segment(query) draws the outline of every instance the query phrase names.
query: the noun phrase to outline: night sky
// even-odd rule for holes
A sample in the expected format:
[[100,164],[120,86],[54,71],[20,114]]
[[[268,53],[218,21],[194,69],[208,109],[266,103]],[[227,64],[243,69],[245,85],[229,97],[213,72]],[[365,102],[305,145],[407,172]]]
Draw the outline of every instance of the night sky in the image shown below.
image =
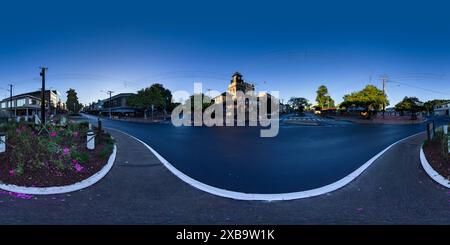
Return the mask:
[[77,89],[81,103],[88,103],[108,96],[100,90],[112,90],[116,92],[134,92],[155,82],[161,83],[172,91],[181,90],[193,91],[193,82],[203,82],[203,89],[225,91],[233,71],[240,71],[246,80],[256,84],[256,90],[279,91],[281,98],[285,100],[292,96],[302,96],[314,101],[316,88],[322,84],[328,86],[331,96],[340,103],[343,95],[362,88],[370,83],[381,88],[380,74],[388,74],[393,82],[387,84],[387,92],[392,106],[405,96],[416,96],[423,101],[435,98],[450,98],[450,5],[442,1],[352,1],[223,1],[105,1],[79,1],[3,1],[0,8],[0,99],[7,96],[7,84],[14,83],[14,94],[38,89],[40,85],[39,66],[48,66],[48,86],[58,90],[63,93],[70,87]]

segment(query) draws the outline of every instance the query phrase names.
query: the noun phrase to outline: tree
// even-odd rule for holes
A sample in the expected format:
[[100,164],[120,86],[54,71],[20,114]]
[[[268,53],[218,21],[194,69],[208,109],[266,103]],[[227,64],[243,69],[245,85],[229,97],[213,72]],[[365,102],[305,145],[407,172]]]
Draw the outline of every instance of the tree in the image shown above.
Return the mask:
[[450,100],[442,99],[436,99],[427,101],[423,104],[424,108],[424,110],[430,113],[434,112],[434,106],[445,103],[450,102]]
[[134,95],[128,98],[127,103],[130,106],[146,111],[152,108],[152,107],[157,110],[162,111],[166,114],[167,109],[172,107],[171,104],[172,96],[171,91],[165,88],[162,84],[155,83],[149,87],[139,90],[136,95]]
[[383,108],[383,104],[387,106],[389,102],[386,95],[383,91],[372,85],[367,85],[363,90],[355,92],[343,96],[344,101],[339,106],[343,108],[347,108],[353,106],[357,106],[365,108],[368,111],[378,111]]
[[66,93],[67,95],[67,99],[66,104],[67,108],[71,113],[75,113],[75,114],[79,112],[81,108],[78,100],[77,93],[74,89],[70,88]]
[[405,111],[412,113],[411,114],[411,119],[416,120],[417,118],[416,113],[417,113],[424,110],[425,109],[422,102],[417,98],[415,97],[405,97],[403,100],[395,105],[395,110],[401,112],[402,115]]
[[306,107],[310,106],[310,104],[306,98],[300,97],[291,97],[288,102],[289,105],[296,111],[300,113],[302,113],[305,109]]
[[[191,108],[192,112],[193,111],[197,108],[193,107],[195,106],[194,100],[197,96],[198,97],[201,99],[202,103],[201,102],[202,107],[202,111],[203,111],[214,103],[212,100],[212,98],[207,95],[206,95],[203,93],[198,93],[193,95],[192,95],[186,100],[185,104],[188,105],[190,104]],[[204,102],[206,101],[211,101],[209,102]]]
[[316,98],[317,106],[321,109],[326,107],[327,108],[334,107],[334,101],[329,94],[328,91],[327,87],[323,85],[321,85],[316,92],[317,94]]

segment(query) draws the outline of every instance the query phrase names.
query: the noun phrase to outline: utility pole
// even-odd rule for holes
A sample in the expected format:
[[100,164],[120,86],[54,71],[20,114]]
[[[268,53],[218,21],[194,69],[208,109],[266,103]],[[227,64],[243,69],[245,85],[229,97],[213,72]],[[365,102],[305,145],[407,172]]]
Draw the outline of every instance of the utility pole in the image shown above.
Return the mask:
[[[386,94],[385,89],[386,83],[388,80],[388,76],[386,75],[381,75],[380,78],[382,81],[382,88],[384,96],[386,97]],[[383,102],[383,110],[382,115],[384,120],[385,118],[385,109],[386,105],[384,101]]]
[[107,94],[109,94],[109,100],[110,98],[109,103],[109,117],[112,118],[112,110],[111,112],[112,103],[111,99],[112,97],[112,93],[114,93],[114,91],[106,91]]
[[10,92],[10,100],[9,105],[10,111],[10,115],[11,119],[13,117],[12,110],[12,103],[13,99],[12,101],[13,89],[13,84],[8,84],[10,88],[8,91]]
[[41,122],[43,126],[45,123],[45,74],[47,70],[47,68],[45,67],[41,67],[41,72],[40,74],[42,78],[42,82],[41,97]]

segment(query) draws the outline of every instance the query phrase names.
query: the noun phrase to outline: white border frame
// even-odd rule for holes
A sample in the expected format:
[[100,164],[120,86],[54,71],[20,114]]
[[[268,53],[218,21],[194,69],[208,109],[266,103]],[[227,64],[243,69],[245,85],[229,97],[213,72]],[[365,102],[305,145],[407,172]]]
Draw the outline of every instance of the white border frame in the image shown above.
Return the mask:
[[420,158],[421,164],[426,173],[436,182],[448,188],[450,188],[450,180],[445,178],[439,174],[439,173],[434,170],[427,160],[423,150],[423,143],[420,149]]

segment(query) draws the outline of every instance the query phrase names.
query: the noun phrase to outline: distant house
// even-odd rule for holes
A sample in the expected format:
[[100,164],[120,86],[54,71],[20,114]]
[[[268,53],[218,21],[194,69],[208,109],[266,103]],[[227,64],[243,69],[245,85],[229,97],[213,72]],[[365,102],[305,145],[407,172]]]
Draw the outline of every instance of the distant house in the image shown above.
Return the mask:
[[[21,117],[28,120],[35,115],[39,115],[41,110],[41,91],[36,91],[27,93],[16,95],[10,98],[6,98],[0,102],[0,112],[2,116],[15,117]],[[51,115],[57,114],[65,110],[65,104],[61,101],[59,97],[59,93],[55,90],[45,90],[45,98],[46,112]]]
[[116,116],[120,117],[125,116],[135,116],[136,112],[136,108],[132,107],[128,105],[127,101],[130,96],[135,95],[132,93],[120,93],[110,98],[103,100],[102,103],[100,111],[103,115],[108,115],[110,112],[112,116]]
[[329,107],[327,108],[323,108],[320,110],[320,114],[325,115],[334,115],[336,114],[338,109],[335,107]]
[[[66,111],[66,107],[65,103],[61,101],[60,97],[60,93],[56,90],[46,90],[45,93],[45,99],[46,111],[51,115],[53,115],[61,113]],[[31,92],[23,94],[24,95],[30,95],[39,98],[41,98],[41,91],[33,91],[35,92]]]
[[[370,116],[368,111],[367,108],[353,104],[353,105],[347,107],[341,107],[339,111],[340,116],[341,115],[356,116],[360,116],[366,118],[367,118]],[[342,104],[340,105],[342,106]]]
[[26,94],[21,95],[17,95],[10,98],[5,99],[0,102],[0,108],[2,116],[9,117],[24,117],[27,121],[29,117],[31,117],[40,113],[41,100],[39,98]]
[[445,102],[447,103],[444,103],[434,106],[434,115],[439,116],[449,116],[450,106],[450,102]]
[[98,102],[94,102],[84,108],[83,111],[88,113],[91,114],[98,115],[103,109],[103,101],[101,100],[96,101]]

